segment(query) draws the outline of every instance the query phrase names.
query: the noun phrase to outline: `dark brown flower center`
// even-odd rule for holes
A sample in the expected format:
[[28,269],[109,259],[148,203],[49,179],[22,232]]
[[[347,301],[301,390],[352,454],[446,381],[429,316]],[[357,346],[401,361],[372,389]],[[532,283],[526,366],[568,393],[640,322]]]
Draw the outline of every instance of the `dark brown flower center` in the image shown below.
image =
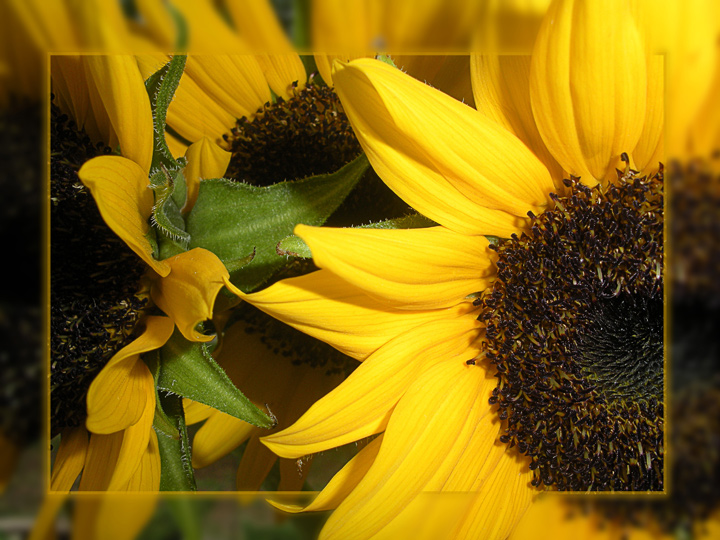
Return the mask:
[[652,177],[640,177],[630,172],[605,188],[588,188],[575,179],[566,182],[570,194],[560,197],[553,195],[555,208],[537,216],[530,215],[532,222],[529,232],[499,242],[493,247],[498,253],[498,280],[479,302],[482,306],[481,318],[486,324],[486,354],[497,370],[498,385],[491,397],[507,427],[500,439],[532,458],[533,484],[574,491],[628,491],[663,490],[663,374],[663,171]]

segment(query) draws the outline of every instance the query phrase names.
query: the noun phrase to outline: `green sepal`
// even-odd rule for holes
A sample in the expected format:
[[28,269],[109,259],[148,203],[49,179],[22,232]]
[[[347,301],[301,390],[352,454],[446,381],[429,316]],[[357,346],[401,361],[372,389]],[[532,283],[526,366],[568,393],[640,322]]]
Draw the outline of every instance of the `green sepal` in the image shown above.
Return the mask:
[[172,2],[165,2],[164,6],[174,23],[176,31],[175,50],[180,51],[186,50],[189,42],[189,33],[187,21],[180,11],[175,7],[173,6]]
[[485,235],[485,237],[491,245],[496,245],[500,243],[503,239],[497,236]]
[[303,258],[312,258],[311,250],[301,238],[295,235],[290,235],[279,242],[276,246],[276,253],[281,256]]
[[154,226],[162,235],[158,239],[160,259],[164,259],[168,257],[187,250],[190,240],[190,236],[185,230],[185,222],[182,215],[181,210],[185,203],[187,191],[185,180],[181,170],[177,169],[169,170],[161,165],[158,171],[154,172],[150,178],[150,188],[155,192],[155,205],[153,206],[151,219]]
[[[157,434],[161,459],[161,468],[160,491],[196,491],[197,487],[191,462],[191,449],[184,414],[181,396],[160,392],[158,392],[158,406],[156,410],[156,421],[153,426]],[[168,425],[172,427],[171,431],[167,430]],[[163,417],[161,421],[157,420],[159,416]]]
[[160,491],[196,491],[196,486],[193,469],[191,465],[191,452],[181,397],[157,390],[161,366],[160,351],[156,350],[142,355],[152,374],[155,382],[156,407],[153,422],[153,428],[156,432],[161,462],[161,468]]
[[276,250],[278,242],[290,235],[298,223],[319,226],[339,207],[369,167],[368,159],[362,154],[334,173],[315,176],[303,179],[275,184],[267,187],[257,187],[224,179],[207,179],[200,183],[197,201],[186,219],[186,230],[191,236],[189,248],[202,247],[215,253],[226,266],[232,261],[243,258],[254,249],[255,256],[252,262],[239,270],[231,273],[231,282],[245,292],[250,292],[266,281],[289,261],[278,256]]
[[[436,223],[420,214],[414,214],[403,217],[392,219],[360,226],[354,228],[391,229],[402,229],[423,228],[437,225]],[[276,246],[277,255],[301,258],[312,258],[311,250],[303,240],[299,237],[294,235],[290,235],[279,242]]]
[[201,540],[203,537],[203,526],[201,516],[201,512],[198,508],[198,501],[182,497],[168,497],[165,501],[182,535],[182,540]]
[[170,61],[146,80],[145,84],[151,103],[151,108],[153,112],[154,138],[155,149],[152,160],[151,169],[159,169],[162,164],[169,169],[177,168],[178,163],[172,155],[165,139],[165,133],[167,110],[172,100],[183,73],[186,60],[186,55],[174,55]]
[[438,224],[423,215],[419,214],[412,214],[403,217],[391,219],[375,223],[372,223],[358,227],[359,228],[386,229],[402,229],[425,228],[435,226]]
[[161,390],[181,396],[206,405],[256,426],[266,428],[272,427],[275,422],[250,401],[232,382],[225,372],[215,361],[210,352],[207,344],[190,342],[176,329],[167,343],[160,349],[157,387]]
[[390,55],[382,54],[376,55],[376,59],[381,61],[395,68],[397,68],[396,64],[395,64]]

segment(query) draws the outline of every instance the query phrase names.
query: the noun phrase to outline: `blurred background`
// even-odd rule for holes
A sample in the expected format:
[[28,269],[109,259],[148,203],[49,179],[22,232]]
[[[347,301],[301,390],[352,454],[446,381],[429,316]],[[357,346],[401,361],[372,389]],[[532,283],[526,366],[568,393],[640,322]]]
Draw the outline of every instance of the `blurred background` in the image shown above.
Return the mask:
[[[0,311],[0,368],[3,382],[0,397],[0,539],[27,538],[40,514],[59,538],[68,538],[88,514],[103,504],[121,508],[134,502],[127,498],[110,501],[45,499],[46,465],[43,412],[47,406],[44,338],[47,273],[47,181],[50,78],[48,58],[50,54],[123,53],[153,50],[254,53],[282,52],[288,45],[303,53],[352,51],[356,56],[392,51],[453,96],[471,103],[468,78],[444,76],[442,71],[464,64],[470,51],[528,54],[550,0],[416,1],[251,0],[1,0],[0,9],[0,187],[4,208],[0,215],[0,232],[6,255]],[[671,382],[668,386],[671,422],[684,428],[671,434],[671,442],[678,449],[668,508],[682,507],[693,523],[684,530],[702,537],[693,524],[717,520],[720,484],[720,370],[718,366],[720,316],[720,110],[717,99],[720,82],[720,18],[714,1],[633,2],[650,51],[665,56],[665,115],[668,210],[668,255]],[[205,495],[192,499],[170,496],[138,504],[149,514],[137,531],[138,538],[262,538],[303,539],[316,537],[325,515],[282,515],[259,498]],[[233,457],[197,477],[211,490],[231,490],[224,479],[234,478],[240,450]],[[251,24],[260,4],[272,11],[276,23],[269,26]],[[225,24],[226,34],[207,35],[208,22]],[[329,471],[343,462],[344,455],[327,455]],[[596,510],[586,508],[571,515],[586,515]],[[412,56],[424,53],[432,56],[414,60]],[[454,61],[426,61],[447,56]]]

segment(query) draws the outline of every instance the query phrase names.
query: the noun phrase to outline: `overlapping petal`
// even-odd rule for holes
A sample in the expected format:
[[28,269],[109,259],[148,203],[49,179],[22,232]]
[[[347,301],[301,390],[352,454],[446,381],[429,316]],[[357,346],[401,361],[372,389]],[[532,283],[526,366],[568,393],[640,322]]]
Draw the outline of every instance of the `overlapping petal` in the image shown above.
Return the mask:
[[311,248],[315,264],[336,274],[380,301],[395,307],[414,309],[425,309],[449,307],[456,305],[468,295],[485,289],[494,275],[494,253],[488,249],[489,243],[486,239],[458,234],[443,227],[401,230],[309,227],[298,224],[295,231]]
[[381,530],[409,503],[425,489],[430,491],[438,489],[454,468],[458,456],[467,445],[476,423],[483,413],[488,414],[487,405],[476,398],[487,384],[484,371],[454,359],[439,363],[427,370],[406,393],[396,408],[388,424],[380,451],[370,469],[357,486],[331,515],[323,529],[321,539],[339,538],[348,539],[369,537]]
[[147,221],[150,216],[154,202],[153,192],[149,188],[148,171],[130,159],[118,156],[101,156],[90,160],[83,165],[77,174],[81,180],[91,191],[102,217],[111,229],[144,261],[161,276],[167,276],[171,268],[166,262],[155,260],[152,247],[146,236],[149,232],[149,226]]
[[63,431],[61,443],[54,461],[51,478],[51,491],[69,491],[80,474],[83,468],[85,461],[89,442],[87,431],[82,427],[77,427],[68,429]]
[[529,209],[539,214],[548,201],[546,196],[553,188],[552,180],[547,170],[522,142],[506,130],[473,109],[379,61],[360,59],[343,65],[336,63],[334,77],[336,89],[355,132],[373,167],[387,185],[414,208],[448,228],[464,234],[492,234],[506,237],[520,229]]
[[470,301],[451,308],[420,310],[407,310],[390,307],[367,296],[362,290],[352,286],[331,272],[322,270],[303,276],[281,281],[259,292],[248,294],[233,288],[233,292],[263,311],[299,330],[328,343],[345,354],[357,359],[364,359],[392,338],[426,322],[450,319],[466,314],[474,309]]
[[264,437],[263,442],[277,454],[287,458],[295,458],[340,446],[383,431],[392,417],[395,406],[415,380],[438,362],[453,358],[461,362],[475,357],[479,352],[477,341],[479,333],[479,323],[471,316],[431,322],[417,327],[399,335],[373,354],[348,377],[345,382],[316,403],[292,426],[278,433]]

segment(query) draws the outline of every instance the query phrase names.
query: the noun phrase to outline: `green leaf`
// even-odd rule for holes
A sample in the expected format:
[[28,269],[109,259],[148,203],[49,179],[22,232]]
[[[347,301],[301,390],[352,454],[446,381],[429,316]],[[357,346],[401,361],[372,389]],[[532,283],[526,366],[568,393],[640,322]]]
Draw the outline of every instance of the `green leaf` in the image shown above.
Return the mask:
[[276,251],[277,243],[293,233],[294,226],[300,223],[319,226],[323,224],[336,208],[341,204],[369,167],[368,159],[362,154],[357,158],[334,173],[276,184],[268,187],[258,187],[223,179],[203,180],[200,184],[197,202],[186,218],[186,230],[191,236],[189,248],[202,247],[215,253],[226,266],[232,261],[245,257],[255,249],[255,256],[252,262],[231,274],[231,281],[243,291],[250,292],[269,279],[273,274],[287,263],[286,259],[279,257]]
[[267,428],[274,426],[273,420],[251,402],[232,382],[225,372],[215,361],[209,352],[206,344],[189,342],[176,329],[169,341],[160,349],[157,387],[162,390],[188,398],[211,407],[256,426]]
[[[161,459],[161,470],[160,491],[196,491],[196,485],[192,466],[190,445],[181,398],[180,396],[159,392],[157,405],[155,428],[157,434]],[[171,431],[167,430],[168,425],[173,426]],[[162,421],[157,421],[158,417],[162,417]]]
[[155,149],[152,162],[151,169],[156,169],[163,165],[170,169],[177,168],[179,162],[174,159],[165,139],[165,131],[167,110],[172,100],[184,70],[186,59],[185,55],[176,55],[159,70],[148,78],[145,83],[148,94],[150,98],[153,115]]

